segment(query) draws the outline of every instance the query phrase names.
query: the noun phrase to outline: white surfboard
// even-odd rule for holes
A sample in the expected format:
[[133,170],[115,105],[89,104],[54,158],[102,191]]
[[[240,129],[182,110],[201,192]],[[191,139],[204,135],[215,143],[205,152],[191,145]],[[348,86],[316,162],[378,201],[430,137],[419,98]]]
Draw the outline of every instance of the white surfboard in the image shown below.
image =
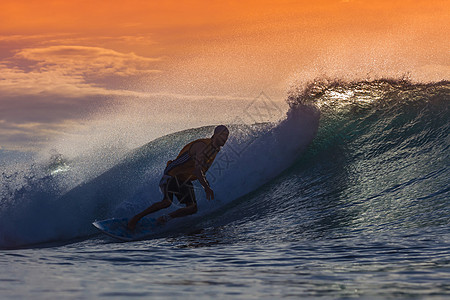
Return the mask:
[[99,221],[96,221],[92,223],[95,227],[104,233],[114,238],[124,241],[129,241],[142,239],[154,233],[154,229],[160,226],[156,224],[156,219],[146,217],[140,220],[136,226],[135,230],[128,230],[127,226],[128,222],[128,218],[124,218],[116,219],[116,218]]

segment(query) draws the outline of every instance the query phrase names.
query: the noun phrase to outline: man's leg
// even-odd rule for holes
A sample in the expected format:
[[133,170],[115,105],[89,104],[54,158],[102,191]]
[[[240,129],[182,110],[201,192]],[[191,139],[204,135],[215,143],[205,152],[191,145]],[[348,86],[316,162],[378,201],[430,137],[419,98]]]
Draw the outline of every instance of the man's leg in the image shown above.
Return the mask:
[[173,194],[177,192],[178,188],[175,178],[171,178],[168,182],[164,187],[164,197],[162,201],[153,204],[146,209],[140,213],[134,216],[129,222],[127,226],[129,230],[134,230],[136,226],[140,219],[149,214],[160,210],[169,207],[172,203],[173,198]]
[[173,218],[181,217],[193,214],[197,212],[197,204],[195,203],[192,204],[187,206],[183,208],[181,208],[169,214],[170,217]]
[[[193,214],[197,212],[197,205],[194,191],[193,187],[192,182],[188,181],[182,183],[179,187],[179,193],[175,193],[180,203],[186,205],[186,207],[177,210],[173,212],[168,214],[169,219],[181,217]],[[156,220],[157,222],[163,224],[168,221],[167,216],[162,216]]]
[[172,204],[172,201],[168,198],[165,197],[162,201],[153,204],[146,209],[140,213],[136,215],[129,221],[128,226],[127,226],[129,230],[134,230],[136,226],[140,219],[151,213],[155,212],[168,207]]

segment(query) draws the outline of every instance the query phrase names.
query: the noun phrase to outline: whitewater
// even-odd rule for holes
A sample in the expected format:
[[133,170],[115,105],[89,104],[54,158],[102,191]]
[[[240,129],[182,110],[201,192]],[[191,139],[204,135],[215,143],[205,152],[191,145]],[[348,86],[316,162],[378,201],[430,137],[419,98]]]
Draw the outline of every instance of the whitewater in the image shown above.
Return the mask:
[[[413,83],[407,80],[387,79],[351,81],[318,79],[292,89],[286,99],[289,109],[281,121],[250,124],[228,124],[231,136],[206,175],[217,197],[212,201],[207,201],[199,183],[195,188],[199,211],[195,215],[171,221],[164,229],[141,241],[123,243],[101,234],[90,224],[94,221],[114,217],[129,217],[162,198],[157,185],[166,162],[177,155],[182,146],[195,139],[211,136],[215,124],[181,131],[162,136],[111,160],[102,154],[90,159],[69,159],[62,153],[54,153],[48,161],[29,157],[13,160],[0,157],[2,164],[0,215],[0,296],[5,299],[20,298],[47,299],[65,298],[84,299],[113,297],[120,298],[297,298],[301,297],[346,298],[445,298],[450,296],[450,152],[450,83],[446,81],[431,83]],[[171,208],[158,212],[156,216],[172,211],[179,206],[176,200]]]

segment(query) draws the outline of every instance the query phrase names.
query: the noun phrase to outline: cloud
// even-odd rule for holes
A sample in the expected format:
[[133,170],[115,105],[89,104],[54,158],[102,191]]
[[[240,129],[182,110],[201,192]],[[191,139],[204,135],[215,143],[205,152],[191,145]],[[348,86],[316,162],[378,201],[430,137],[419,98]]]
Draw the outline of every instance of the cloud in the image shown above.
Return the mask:
[[36,123],[38,122],[20,123],[8,122],[4,120],[0,120],[0,148],[4,148],[9,150],[28,151],[32,151],[37,149],[41,146],[46,144],[52,137],[61,135],[70,130],[75,130],[75,128],[82,128],[83,122],[71,120],[66,120],[59,123]]
[[[105,123],[105,128],[110,128],[119,119],[127,126],[133,126],[132,132],[139,128],[155,127],[155,121],[161,128],[161,132],[167,129],[168,123],[173,124],[173,130],[182,128],[186,124],[202,125],[209,118],[216,119],[207,109],[217,106],[216,100],[222,103],[220,114],[241,101],[249,101],[254,98],[234,95],[213,95],[192,90],[190,94],[178,93],[172,88],[173,80],[167,80],[167,86],[158,85],[159,92],[151,92],[151,86],[147,92],[121,88],[113,82],[127,82],[160,72],[157,67],[161,59],[112,50],[107,47],[100,47],[65,45],[46,45],[42,43],[38,46],[23,48],[14,51],[14,55],[0,61],[0,145],[8,149],[37,149],[53,138],[70,136],[73,132],[84,131],[88,132],[92,130],[91,125],[82,124],[87,120],[98,118],[107,111],[121,107],[113,117],[100,117]],[[197,108],[200,102],[203,109],[201,118],[191,117],[199,113]],[[139,42],[142,37],[131,37],[123,36],[122,39]],[[141,124],[135,124],[138,114],[142,114]],[[19,41],[26,37],[20,36],[10,38]],[[124,110],[133,108],[132,112],[125,115]]]
[[121,53],[113,50],[98,47],[76,46],[67,46],[52,46],[44,48],[38,48],[24,49],[15,54],[15,58],[37,62],[36,67],[41,71],[47,71],[57,68],[68,74],[95,74],[100,77],[109,75],[122,76],[128,76],[160,72],[152,68],[153,64],[161,59],[155,58],[150,58],[139,56],[133,53]]
[[26,35],[22,34],[8,35],[0,35],[0,42],[8,43],[24,41],[28,42],[32,41],[42,45],[50,45],[54,46],[61,45],[83,45],[85,46],[102,44],[106,42],[131,43],[142,45],[153,45],[157,43],[148,35],[130,35],[108,36],[97,36],[93,37],[89,36],[79,36],[79,34],[71,33],[55,33],[51,34],[42,34]]
[[42,40],[51,38],[55,38],[57,36],[61,36],[61,34],[47,34],[27,35],[21,35],[15,34],[17,35],[0,35],[0,42],[6,43],[7,42],[18,42],[23,41],[38,40]]
[[153,46],[157,43],[148,35],[132,35],[110,36],[97,36],[93,37],[89,36],[83,36],[71,35],[70,34],[63,36],[55,36],[41,40],[39,44],[42,45],[52,46],[59,45],[76,45],[98,47],[101,45],[101,47],[106,48],[113,46],[114,48],[139,49],[146,47]]
[[80,75],[75,74],[69,75],[65,70],[57,69],[41,71],[25,71],[16,67],[11,68],[4,65],[0,65],[0,94],[2,98],[7,96],[28,95],[34,95],[51,94],[62,95],[66,97],[78,97],[82,96],[104,94],[105,92],[103,88],[99,88],[85,82],[84,78]]
[[[107,78],[114,77],[141,76],[160,72],[152,66],[161,59],[140,56],[133,53],[123,53],[108,49],[98,47],[76,46],[51,46],[43,48],[31,48],[19,50],[13,57],[0,64],[0,95],[34,95],[38,94],[59,95],[66,97],[81,97],[89,95],[119,95],[128,94],[128,91],[115,90],[107,85]],[[95,82],[103,79],[103,87]]]

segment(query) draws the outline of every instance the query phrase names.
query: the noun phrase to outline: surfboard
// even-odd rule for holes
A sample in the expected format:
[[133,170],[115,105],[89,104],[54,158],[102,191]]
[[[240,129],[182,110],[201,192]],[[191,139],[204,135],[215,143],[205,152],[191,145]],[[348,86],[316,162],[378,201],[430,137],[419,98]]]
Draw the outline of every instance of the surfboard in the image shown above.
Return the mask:
[[150,218],[147,217],[139,221],[134,231],[132,231],[127,229],[128,218],[116,218],[93,222],[92,224],[98,229],[102,232],[114,238],[124,241],[130,241],[142,239],[154,233],[154,229],[158,226],[159,227],[156,223],[156,219]]

